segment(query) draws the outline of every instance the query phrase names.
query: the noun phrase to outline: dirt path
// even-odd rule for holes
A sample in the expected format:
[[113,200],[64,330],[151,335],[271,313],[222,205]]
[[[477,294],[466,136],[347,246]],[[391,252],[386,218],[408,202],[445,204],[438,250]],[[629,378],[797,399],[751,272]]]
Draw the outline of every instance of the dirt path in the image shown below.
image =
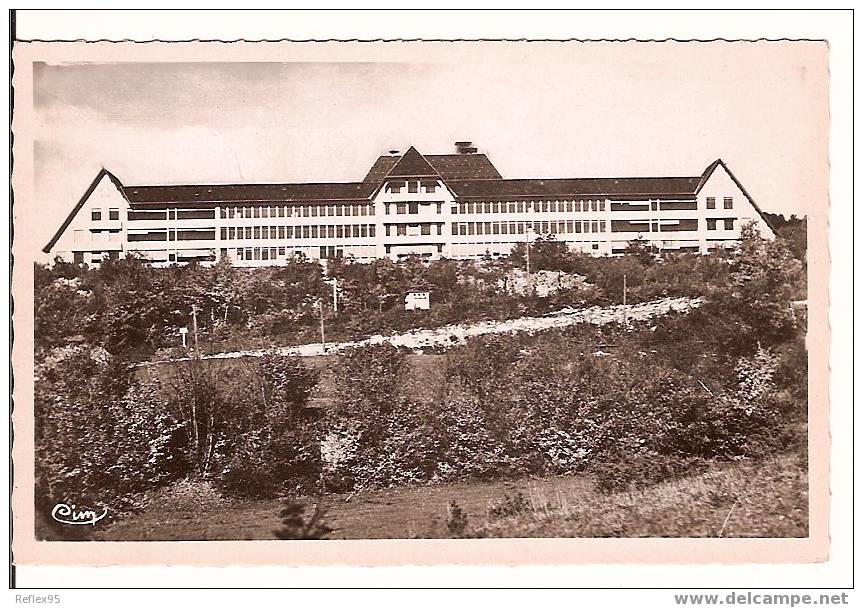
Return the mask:
[[[503,334],[523,332],[534,332],[586,323],[596,325],[627,321],[644,321],[673,312],[686,312],[701,305],[701,298],[666,298],[638,304],[601,307],[597,306],[579,309],[567,308],[539,317],[525,317],[509,320],[450,325],[434,329],[421,329],[393,335],[375,335],[363,340],[337,343],[327,343],[325,354],[320,343],[277,349],[281,354],[308,357],[334,353],[349,348],[385,343],[417,350],[428,348],[443,348],[463,343],[467,338],[487,334]],[[210,354],[200,357],[205,360],[231,359],[262,356],[267,351],[259,349]],[[165,363],[187,361],[187,357],[152,363]],[[144,362],[139,367],[147,367],[151,362]]]

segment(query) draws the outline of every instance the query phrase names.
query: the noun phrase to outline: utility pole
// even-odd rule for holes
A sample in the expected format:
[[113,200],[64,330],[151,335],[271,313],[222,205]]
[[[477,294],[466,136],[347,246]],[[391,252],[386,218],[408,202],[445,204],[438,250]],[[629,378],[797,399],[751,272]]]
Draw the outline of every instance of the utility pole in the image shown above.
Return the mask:
[[198,353],[198,337],[197,314],[198,310],[197,305],[193,304],[191,310],[192,310],[193,324],[193,337],[194,347],[197,355]]
[[322,354],[326,353],[325,331],[324,326],[324,308],[323,299],[319,299],[320,323],[321,338],[322,350]]
[[334,277],[332,280],[333,293],[332,298],[333,296],[333,305],[334,313],[337,317],[338,313],[338,302],[337,283],[337,279]]
[[623,307],[624,305],[623,314],[623,321],[624,329],[626,328],[627,320],[627,313],[625,308],[627,299],[627,288],[626,273],[623,276]]

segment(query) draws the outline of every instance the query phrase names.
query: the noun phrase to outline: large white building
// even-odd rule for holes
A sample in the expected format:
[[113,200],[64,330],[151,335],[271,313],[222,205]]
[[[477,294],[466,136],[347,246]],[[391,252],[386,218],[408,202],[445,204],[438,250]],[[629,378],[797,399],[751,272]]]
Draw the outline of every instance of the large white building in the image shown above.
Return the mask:
[[621,252],[631,240],[641,239],[663,250],[702,252],[736,242],[745,221],[756,221],[762,236],[773,238],[773,232],[757,205],[721,159],[713,162],[699,175],[691,177],[641,177],[537,179],[503,179],[489,159],[466,142],[457,142],[456,154],[422,155],[415,148],[379,157],[362,182],[206,185],[124,185],[115,175],[102,168],[43,251],[68,262],[92,263],[136,251],[155,262],[214,261],[226,257],[237,266],[273,265],[299,253],[313,259],[348,256],[364,261],[388,256],[394,259],[412,254],[459,259],[508,254],[515,243],[550,233],[574,249],[602,256]]

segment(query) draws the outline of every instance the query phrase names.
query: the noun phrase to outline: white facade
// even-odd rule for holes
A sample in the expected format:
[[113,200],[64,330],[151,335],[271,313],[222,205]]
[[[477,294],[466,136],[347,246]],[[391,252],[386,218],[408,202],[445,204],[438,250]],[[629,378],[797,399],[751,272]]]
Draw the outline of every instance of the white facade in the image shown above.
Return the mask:
[[774,234],[752,199],[720,159],[711,164],[700,176],[681,178],[624,178],[547,180],[459,179],[445,175],[476,167],[475,175],[499,175],[484,155],[438,155],[431,165],[412,147],[404,156],[380,158],[377,163],[390,171],[358,183],[183,186],[125,186],[108,171],[102,170],[44,251],[69,262],[93,263],[135,252],[159,264],[195,260],[211,262],[227,256],[236,266],[276,265],[298,254],[314,259],[349,256],[363,262],[386,256],[396,259],[415,254],[433,258],[475,259],[487,255],[507,255],[515,244],[550,233],[573,249],[604,256],[621,252],[632,240],[641,239],[663,250],[702,252],[735,243],[745,222],[754,221],[763,237],[772,238]]

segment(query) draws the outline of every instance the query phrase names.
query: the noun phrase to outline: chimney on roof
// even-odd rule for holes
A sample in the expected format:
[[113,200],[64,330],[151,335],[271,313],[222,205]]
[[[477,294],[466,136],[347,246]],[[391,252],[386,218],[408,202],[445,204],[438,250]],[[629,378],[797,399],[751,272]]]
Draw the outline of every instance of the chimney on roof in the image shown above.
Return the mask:
[[477,152],[477,148],[472,146],[472,141],[455,141],[456,150],[457,154],[473,154]]

